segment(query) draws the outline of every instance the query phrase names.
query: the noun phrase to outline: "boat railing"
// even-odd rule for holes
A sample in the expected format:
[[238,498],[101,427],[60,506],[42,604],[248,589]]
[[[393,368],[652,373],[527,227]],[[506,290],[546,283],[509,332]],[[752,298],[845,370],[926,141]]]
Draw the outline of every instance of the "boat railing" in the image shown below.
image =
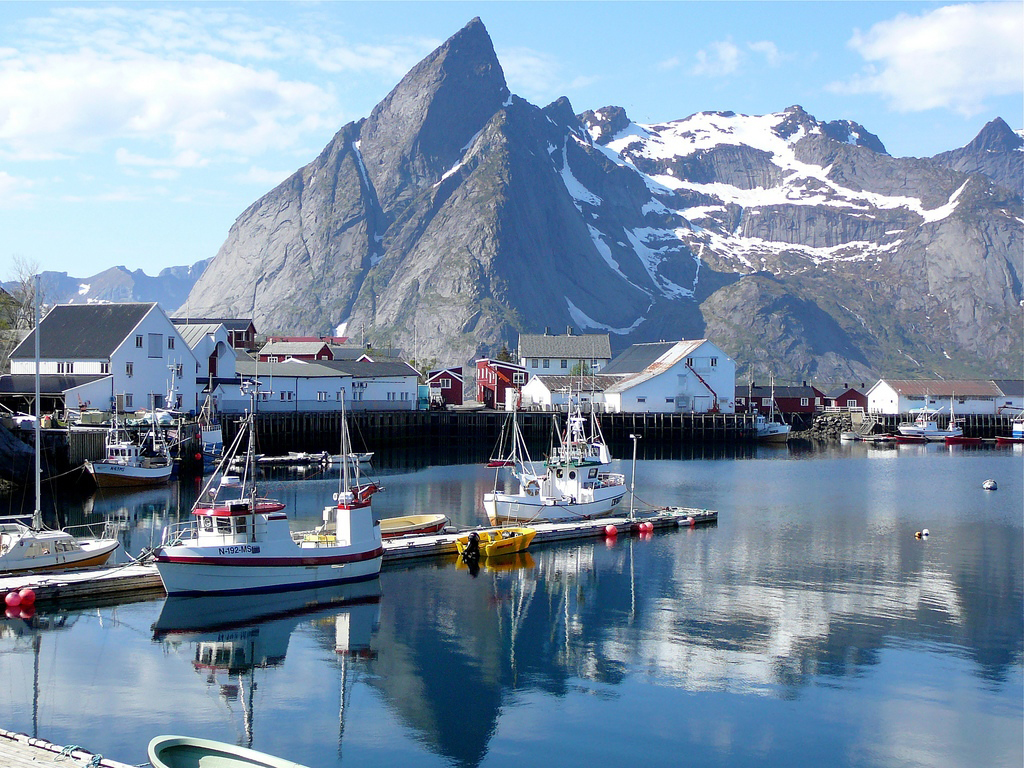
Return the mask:
[[[117,538],[119,528],[117,520],[108,519],[100,523],[85,523],[72,526],[67,526],[61,529],[74,536],[79,537],[84,536],[105,539],[112,539]],[[99,527],[100,533],[96,535]]]
[[187,520],[168,525],[163,530],[161,540],[161,546],[171,546],[179,544],[186,539],[194,539],[198,533],[198,527],[195,520]]
[[605,486],[617,486],[625,484],[625,476],[620,473],[599,473],[598,478]]

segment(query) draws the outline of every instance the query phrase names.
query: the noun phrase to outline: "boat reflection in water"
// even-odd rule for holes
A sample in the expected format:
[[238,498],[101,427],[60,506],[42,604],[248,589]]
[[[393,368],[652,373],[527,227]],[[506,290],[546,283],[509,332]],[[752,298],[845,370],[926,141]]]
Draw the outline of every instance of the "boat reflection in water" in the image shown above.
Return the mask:
[[187,643],[193,646],[193,667],[230,707],[232,702],[241,702],[244,732],[238,746],[251,747],[253,743],[253,714],[256,669],[273,669],[284,662],[291,634],[299,624],[334,622],[334,648],[341,666],[341,729],[349,685],[348,679],[350,659],[372,658],[371,640],[379,625],[381,589],[379,579],[326,587],[256,595],[168,596],[153,627],[154,639],[172,648]]

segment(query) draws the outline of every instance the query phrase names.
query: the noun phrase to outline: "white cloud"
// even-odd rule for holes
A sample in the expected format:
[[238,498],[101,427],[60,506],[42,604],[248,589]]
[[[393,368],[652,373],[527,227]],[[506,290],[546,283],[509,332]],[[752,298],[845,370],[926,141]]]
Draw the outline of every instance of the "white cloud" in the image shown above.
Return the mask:
[[109,142],[148,142],[147,155],[168,155],[152,164],[170,167],[197,167],[215,156],[236,161],[274,150],[300,150],[305,137],[335,129],[345,120],[333,84],[322,84],[308,76],[317,72],[375,74],[392,83],[437,43],[433,40],[413,39],[384,46],[352,45],[292,13],[286,28],[229,10],[191,6],[168,8],[57,6],[27,20],[15,41],[0,50],[0,158],[19,160],[57,159],[80,153],[102,151]]
[[984,111],[986,98],[1019,93],[1024,89],[1024,7],[1017,1],[946,6],[917,16],[901,14],[893,19],[875,24],[866,33],[856,30],[848,45],[868,62],[864,72],[845,83],[834,83],[830,87],[833,91],[851,93],[873,93],[884,97],[892,108],[901,112],[921,111],[936,108],[948,108],[968,117]]
[[777,67],[782,62],[783,56],[778,49],[775,43],[768,41],[758,41],[747,44],[748,49],[763,56],[767,64],[772,67]]
[[697,63],[691,70],[691,74],[718,77],[734,74],[739,68],[741,53],[740,48],[729,40],[712,42],[704,49],[699,50],[695,55]]
[[599,81],[599,77],[583,74],[576,74],[568,80],[562,75],[563,68],[556,56],[521,47],[514,47],[496,51],[510,91],[536,103],[546,104],[561,96],[587,87]]

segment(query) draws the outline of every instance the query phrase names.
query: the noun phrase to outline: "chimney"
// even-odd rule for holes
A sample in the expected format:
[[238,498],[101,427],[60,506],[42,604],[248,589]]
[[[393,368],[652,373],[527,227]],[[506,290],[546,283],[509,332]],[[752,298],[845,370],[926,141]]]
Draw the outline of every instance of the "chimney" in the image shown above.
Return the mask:
[[545,336],[549,336],[550,334],[550,327],[546,326],[544,330],[544,334]]
[[566,329],[566,335],[568,336],[572,336],[573,334],[573,329],[571,326],[567,326]]
[[846,389],[848,389],[849,388],[847,383],[845,381],[843,384],[843,388]]
[[806,380],[804,380],[803,379],[802,384],[803,387],[807,387],[808,385]]

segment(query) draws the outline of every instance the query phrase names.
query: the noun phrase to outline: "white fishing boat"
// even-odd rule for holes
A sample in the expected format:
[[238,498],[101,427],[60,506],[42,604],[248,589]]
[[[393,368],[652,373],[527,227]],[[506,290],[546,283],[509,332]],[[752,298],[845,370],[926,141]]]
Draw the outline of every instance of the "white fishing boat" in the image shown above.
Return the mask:
[[297,763],[248,748],[202,738],[172,735],[156,736],[148,746],[149,762],[155,768],[194,768],[206,766],[216,766],[220,768],[306,768]]
[[771,379],[771,386],[770,411],[767,417],[763,414],[757,412],[755,420],[756,439],[760,442],[787,442],[791,431],[791,426],[783,421],[776,421],[776,404],[774,394],[774,378]]
[[[570,408],[566,430],[560,435],[541,471],[537,470],[530,458],[515,410],[509,414],[506,432],[509,436],[509,447],[500,461],[492,461],[491,466],[496,465],[494,490],[483,495],[484,508],[492,525],[540,521],[565,521],[594,518],[610,514],[626,494],[625,475],[605,471],[611,458],[595,418],[591,420],[591,431],[587,432],[586,421],[578,409]],[[518,486],[512,493],[501,488],[501,469],[508,466]]]
[[[39,328],[37,303],[35,329],[35,357],[36,363],[35,386],[35,407],[36,411],[34,448],[35,506],[29,522],[25,515],[0,516],[0,575],[42,571],[62,571],[105,564],[119,544],[117,537],[109,535],[106,527],[100,536],[72,534],[70,528],[54,530],[43,526],[41,507],[41,479],[40,452],[41,438],[39,412],[40,395],[39,374]],[[38,298],[38,276],[36,276],[36,294]],[[83,534],[88,530],[88,526],[81,526]]]
[[913,422],[903,422],[898,425],[899,434],[905,437],[924,439],[926,441],[944,441],[946,437],[962,437],[963,431],[952,414],[946,428],[940,429],[938,425],[938,415],[942,409],[931,409],[925,407],[910,411],[916,415]]
[[[371,495],[381,489],[372,482],[360,483],[357,469],[354,480],[348,463],[344,463],[335,505],[323,509],[323,523],[313,531],[291,532],[283,502],[259,497],[255,477],[255,388],[251,389],[252,405],[232,446],[193,507],[192,520],[165,529],[160,547],[154,555],[158,571],[168,595],[261,592],[336,584],[373,578],[379,573],[383,552],[380,526],[371,510]],[[244,441],[247,458],[241,476],[225,473]],[[342,401],[342,454],[349,452],[349,435]]]
[[135,443],[119,424],[115,414],[105,439],[105,459],[96,461],[85,460],[85,467],[98,487],[152,486],[167,483],[173,471],[173,462],[166,443],[157,425],[154,421],[141,444]]

